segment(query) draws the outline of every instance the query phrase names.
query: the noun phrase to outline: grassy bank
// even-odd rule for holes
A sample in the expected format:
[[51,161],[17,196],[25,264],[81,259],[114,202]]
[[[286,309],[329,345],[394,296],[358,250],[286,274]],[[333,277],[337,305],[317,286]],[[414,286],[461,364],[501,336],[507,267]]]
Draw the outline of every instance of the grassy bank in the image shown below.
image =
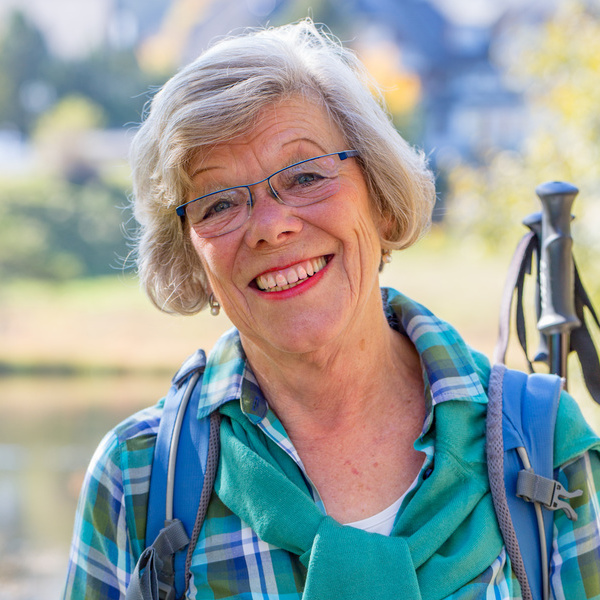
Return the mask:
[[103,278],[55,283],[24,281],[7,286],[0,294],[0,325],[4,342],[0,350],[0,367],[5,373],[32,375],[69,375],[92,374],[118,375],[133,372],[170,372],[192,351],[200,344],[209,347],[229,325],[225,317],[208,319],[205,315],[186,319],[161,313],[150,304],[132,277],[117,276],[110,278]]
[[[113,277],[61,283],[47,283],[24,281],[3,287],[0,293],[0,331],[3,342],[0,348],[0,375],[15,377],[45,377],[68,376],[120,377],[132,374],[171,375],[186,356],[199,347],[210,349],[220,334],[231,325],[225,316],[213,317],[206,311],[194,317],[182,317],[163,314],[150,304],[132,276],[117,275]],[[502,290],[513,248],[502,248],[494,256],[477,247],[450,243],[434,233],[413,248],[393,254],[393,261],[382,273],[382,284],[392,286],[426,305],[442,318],[452,323],[472,346],[491,356],[496,339],[498,318]],[[508,363],[522,368],[524,364],[513,340]],[[573,369],[573,390],[580,390],[578,370]],[[595,404],[589,408],[587,398],[584,403],[586,413],[594,415]],[[537,341],[532,335],[530,345],[534,347]],[[600,425],[600,416],[593,417]]]
[[[35,281],[21,281],[4,286],[0,292],[0,329],[4,342],[0,348],[0,363],[5,373],[70,375],[85,372],[116,374],[132,371],[170,371],[178,366],[183,358],[198,347],[210,348],[216,339],[230,324],[224,315],[214,318],[206,311],[194,317],[183,317],[164,314],[151,305],[133,276],[117,275],[112,277],[54,283]],[[382,284],[393,286],[429,306],[442,317],[457,325],[474,345],[490,350],[496,330],[496,319],[506,260],[484,258],[477,252],[452,248],[433,237],[414,249],[397,253],[382,275]]]

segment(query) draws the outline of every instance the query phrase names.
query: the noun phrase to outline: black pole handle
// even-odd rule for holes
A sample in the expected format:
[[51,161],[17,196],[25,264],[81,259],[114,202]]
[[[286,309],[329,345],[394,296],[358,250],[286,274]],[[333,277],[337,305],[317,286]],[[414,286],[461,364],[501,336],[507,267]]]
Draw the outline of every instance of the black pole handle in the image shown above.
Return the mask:
[[572,238],[570,232],[571,208],[578,191],[577,187],[565,182],[548,182],[537,187],[536,192],[542,202],[542,228],[540,264],[540,282],[541,314],[538,324],[539,331],[545,335],[566,334],[581,324],[576,315],[574,304],[574,276],[572,252]]

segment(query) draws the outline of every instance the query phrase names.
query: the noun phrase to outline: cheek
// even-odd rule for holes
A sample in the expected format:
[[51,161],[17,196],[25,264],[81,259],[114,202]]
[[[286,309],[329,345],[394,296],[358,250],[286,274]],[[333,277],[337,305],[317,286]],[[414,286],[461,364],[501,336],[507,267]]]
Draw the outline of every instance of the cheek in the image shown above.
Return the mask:
[[199,238],[192,232],[190,233],[192,245],[209,280],[212,279],[212,275],[213,275],[217,266],[215,262],[216,253],[213,246],[206,240]]
[[228,235],[216,238],[206,239],[198,238],[192,231],[191,238],[193,247],[199,258],[210,283],[212,287],[222,285],[227,281],[231,279],[235,257],[234,245],[227,239]]
[[369,237],[375,236],[379,239],[381,234],[385,228],[383,221],[376,208],[372,204],[365,188],[352,186],[348,190],[348,192],[339,198],[331,208],[330,215],[332,227],[337,227],[343,231],[350,233],[352,231],[361,237],[365,235]]

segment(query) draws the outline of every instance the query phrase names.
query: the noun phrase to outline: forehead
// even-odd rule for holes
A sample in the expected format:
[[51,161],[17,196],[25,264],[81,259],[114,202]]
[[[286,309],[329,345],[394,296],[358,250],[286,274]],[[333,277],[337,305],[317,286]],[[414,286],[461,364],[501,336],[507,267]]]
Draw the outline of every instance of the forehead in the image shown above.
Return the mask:
[[247,168],[253,164],[261,168],[277,168],[283,166],[282,161],[298,160],[345,149],[344,135],[323,106],[316,102],[300,98],[293,98],[265,106],[258,113],[251,128],[228,141],[197,151],[190,162],[190,174],[192,178],[206,170],[218,169],[224,163],[231,165],[231,161],[241,159]]

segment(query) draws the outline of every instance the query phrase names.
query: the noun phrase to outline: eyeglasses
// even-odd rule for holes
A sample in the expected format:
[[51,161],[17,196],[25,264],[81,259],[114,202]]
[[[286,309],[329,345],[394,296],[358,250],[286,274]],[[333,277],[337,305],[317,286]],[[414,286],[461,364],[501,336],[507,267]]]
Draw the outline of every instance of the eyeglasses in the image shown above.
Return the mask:
[[254,201],[250,187],[267,182],[271,193],[276,200],[282,204],[294,207],[304,207],[320,202],[332,196],[339,190],[340,184],[339,180],[340,162],[353,157],[357,157],[359,153],[355,150],[328,154],[304,160],[277,171],[265,179],[248,185],[231,187],[201,196],[176,208],[176,213],[181,217],[187,219],[199,237],[210,238],[230,233],[243,225],[250,217]]

